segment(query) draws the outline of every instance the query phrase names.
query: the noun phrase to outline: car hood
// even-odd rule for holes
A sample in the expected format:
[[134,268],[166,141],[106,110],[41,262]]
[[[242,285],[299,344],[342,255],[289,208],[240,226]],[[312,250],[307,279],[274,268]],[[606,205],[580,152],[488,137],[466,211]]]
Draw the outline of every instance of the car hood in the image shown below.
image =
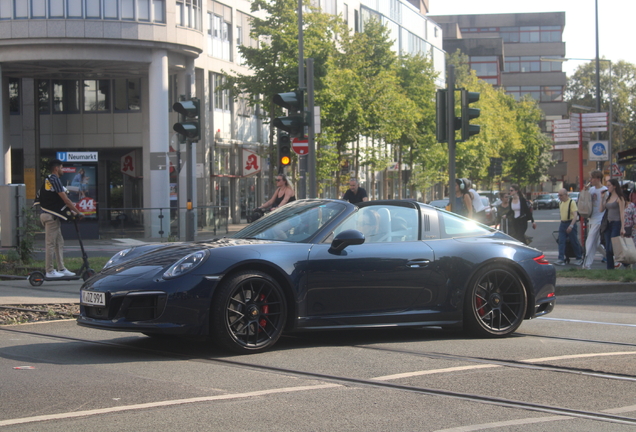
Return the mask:
[[196,251],[207,249],[213,249],[234,246],[276,243],[282,243],[277,241],[250,239],[221,238],[208,241],[194,242],[172,243],[168,245],[156,245],[156,248],[151,249],[140,255],[132,257],[131,259],[121,262],[101,272],[106,275],[125,274],[127,275],[131,273],[131,268],[146,267],[151,267],[155,270],[168,267],[180,259]]

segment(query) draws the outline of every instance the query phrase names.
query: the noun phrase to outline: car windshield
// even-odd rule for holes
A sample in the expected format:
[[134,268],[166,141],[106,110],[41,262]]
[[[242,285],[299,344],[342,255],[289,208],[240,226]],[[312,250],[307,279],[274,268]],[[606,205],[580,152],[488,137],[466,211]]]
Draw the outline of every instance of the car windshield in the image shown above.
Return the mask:
[[346,204],[336,202],[314,201],[295,201],[273,212],[251,224],[232,236],[232,238],[272,240],[278,240],[301,243],[306,241],[310,238],[326,224],[346,209]]
[[542,195],[538,196],[538,199],[549,199],[553,198],[549,195]]

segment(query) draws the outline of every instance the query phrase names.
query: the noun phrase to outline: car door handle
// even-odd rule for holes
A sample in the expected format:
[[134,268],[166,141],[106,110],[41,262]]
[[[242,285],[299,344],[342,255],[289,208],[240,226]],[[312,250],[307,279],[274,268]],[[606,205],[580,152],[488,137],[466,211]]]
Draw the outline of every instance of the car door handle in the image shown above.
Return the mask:
[[427,266],[430,262],[430,260],[426,259],[415,259],[413,260],[409,260],[407,263],[407,267],[416,268],[421,268],[419,267]]

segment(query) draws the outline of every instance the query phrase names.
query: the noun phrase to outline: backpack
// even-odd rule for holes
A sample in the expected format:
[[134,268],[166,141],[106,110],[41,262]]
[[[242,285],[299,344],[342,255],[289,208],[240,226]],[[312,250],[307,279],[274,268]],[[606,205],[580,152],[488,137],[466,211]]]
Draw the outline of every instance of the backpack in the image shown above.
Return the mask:
[[583,189],[585,190],[580,191],[577,204],[578,208],[578,212],[581,217],[585,218],[589,218],[592,212],[592,199],[591,194],[588,189]]

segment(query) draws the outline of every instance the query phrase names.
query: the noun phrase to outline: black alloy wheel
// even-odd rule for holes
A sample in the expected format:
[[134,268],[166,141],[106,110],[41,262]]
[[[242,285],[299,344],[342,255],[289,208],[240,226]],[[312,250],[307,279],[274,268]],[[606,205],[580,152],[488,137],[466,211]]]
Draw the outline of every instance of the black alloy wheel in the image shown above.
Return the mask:
[[484,267],[475,275],[466,293],[464,315],[465,329],[475,335],[481,337],[499,337],[506,336],[516,331],[523,321],[527,306],[527,296],[525,288],[518,275],[504,266],[495,264]]
[[211,322],[211,333],[215,340],[224,347],[236,353],[243,354],[262,352],[272,347],[280,337],[285,323],[287,311],[284,292],[278,283],[271,277],[263,272],[242,272],[230,277],[228,281],[223,281],[216,294],[212,305]]

